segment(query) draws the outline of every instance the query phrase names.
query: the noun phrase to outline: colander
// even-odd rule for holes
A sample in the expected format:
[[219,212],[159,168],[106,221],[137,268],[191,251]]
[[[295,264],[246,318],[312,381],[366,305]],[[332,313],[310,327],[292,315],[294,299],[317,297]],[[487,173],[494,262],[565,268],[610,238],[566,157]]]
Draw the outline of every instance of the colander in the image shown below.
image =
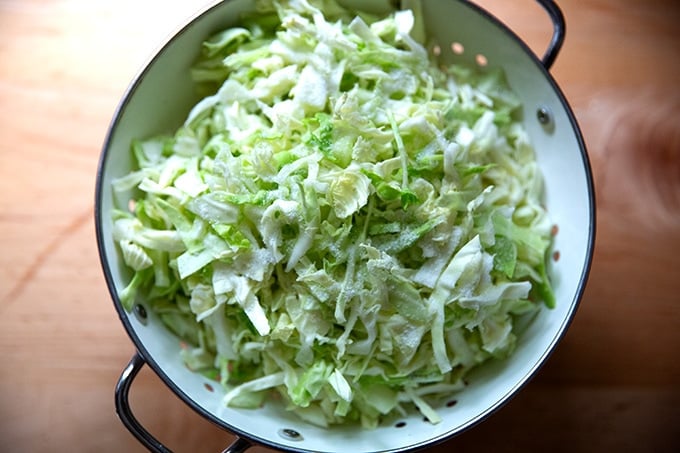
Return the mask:
[[[508,360],[490,362],[471,373],[467,387],[436,408],[443,420],[437,424],[428,423],[416,412],[369,431],[353,426],[316,427],[304,422],[273,402],[253,411],[222,406],[222,390],[206,378],[187,369],[178,354],[179,341],[141,301],[128,313],[121,305],[117,292],[128,284],[130,277],[112,239],[111,210],[127,198],[117,199],[111,188],[111,180],[129,172],[133,164],[129,150],[131,141],[176,129],[197,100],[189,70],[206,38],[218,31],[237,24],[240,15],[254,8],[254,0],[227,0],[212,5],[197,15],[168,41],[132,82],[115,113],[103,147],[96,182],[95,221],[99,252],[105,278],[117,312],[136,349],[132,359],[122,373],[115,390],[116,409],[122,422],[143,445],[155,452],[171,451],[142,426],[131,411],[127,396],[135,376],[147,364],[175,394],[195,411],[218,426],[236,435],[237,439],[225,452],[241,452],[256,444],[283,451],[340,453],[399,452],[419,450],[443,441],[477,424],[498,409],[526,384],[546,360],[568,328],[578,306],[589,272],[595,233],[595,200],[589,160],[576,120],[562,92],[548,70],[559,52],[565,33],[564,18],[558,6],[550,0],[538,0],[553,22],[553,35],[545,54],[539,59],[516,35],[493,16],[475,4],[459,0],[424,0],[422,6],[429,48],[444,63],[460,62],[489,68],[502,67],[523,105],[523,122],[537,151],[537,159],[545,178],[546,204],[552,219],[560,229],[554,241],[555,258],[549,266],[557,301],[556,308],[542,311],[518,339],[516,351]],[[350,8],[378,13],[394,8],[388,0],[347,0],[340,3]]]

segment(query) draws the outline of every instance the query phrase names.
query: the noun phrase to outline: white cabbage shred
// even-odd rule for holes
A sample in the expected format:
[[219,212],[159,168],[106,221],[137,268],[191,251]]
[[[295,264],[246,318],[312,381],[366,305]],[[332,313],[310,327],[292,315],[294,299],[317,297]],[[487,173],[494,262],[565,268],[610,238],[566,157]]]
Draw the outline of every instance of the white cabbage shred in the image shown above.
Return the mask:
[[257,408],[273,393],[302,418],[320,426],[349,422],[375,428],[383,419],[416,407],[433,423],[439,421],[435,405],[462,388],[466,372],[491,358],[506,357],[515,347],[515,319],[555,303],[544,266],[552,227],[541,203],[542,181],[527,134],[520,125],[521,106],[499,71],[452,66],[442,69],[429,58],[425,47],[410,32],[419,19],[408,9],[384,17],[351,14],[330,0],[259,1],[259,13],[243,18],[243,25],[217,34],[206,41],[192,74],[205,95],[174,135],[136,140],[131,147],[138,167],[113,183],[115,191],[133,191],[134,208],[114,212],[114,236],[133,277],[119,297],[127,310],[140,300],[189,346],[180,352],[188,366],[223,383],[226,405]]

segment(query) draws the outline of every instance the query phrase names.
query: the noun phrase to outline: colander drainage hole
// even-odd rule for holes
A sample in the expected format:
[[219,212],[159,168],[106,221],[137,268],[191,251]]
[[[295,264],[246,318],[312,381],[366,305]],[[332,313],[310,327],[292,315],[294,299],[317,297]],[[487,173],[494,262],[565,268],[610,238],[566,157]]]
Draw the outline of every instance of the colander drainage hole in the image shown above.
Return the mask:
[[538,120],[540,124],[547,127],[552,125],[553,121],[553,116],[551,111],[548,107],[542,106],[537,109],[536,115]]
[[283,428],[278,431],[278,434],[283,438],[288,440],[297,441],[301,441],[304,439],[302,435],[297,431],[289,428]]
[[148,320],[148,315],[146,310],[144,306],[140,304],[136,304],[134,307],[134,314],[138,321],[144,325],[146,325]]
[[395,425],[394,424],[395,428],[402,428],[406,426],[408,424],[404,421],[399,421],[401,422],[397,422]]

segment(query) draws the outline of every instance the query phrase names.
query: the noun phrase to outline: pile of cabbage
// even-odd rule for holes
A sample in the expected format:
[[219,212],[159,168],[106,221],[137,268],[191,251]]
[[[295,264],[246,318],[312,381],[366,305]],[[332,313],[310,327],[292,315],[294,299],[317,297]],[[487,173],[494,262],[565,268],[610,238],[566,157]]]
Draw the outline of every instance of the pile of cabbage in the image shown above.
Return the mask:
[[174,135],[138,139],[132,145],[136,169],[113,182],[115,191],[134,193],[129,205],[114,212],[114,237],[133,276],[119,298],[128,311],[140,300],[183,340],[182,358],[191,369],[217,380],[225,387],[224,405],[255,408],[275,398],[306,421],[322,426],[355,421],[368,428],[416,408],[433,423],[440,421],[436,405],[464,387],[466,373],[489,359],[508,357],[516,343],[516,320],[555,302],[545,269],[551,226],[541,201],[542,185],[532,146],[519,121],[521,106],[499,71],[454,66],[442,69],[429,56],[418,31],[418,15],[409,10],[396,11],[386,17],[353,14],[329,0],[259,1],[257,14],[244,17],[242,26],[221,31],[205,41],[192,73],[199,89],[206,93]]

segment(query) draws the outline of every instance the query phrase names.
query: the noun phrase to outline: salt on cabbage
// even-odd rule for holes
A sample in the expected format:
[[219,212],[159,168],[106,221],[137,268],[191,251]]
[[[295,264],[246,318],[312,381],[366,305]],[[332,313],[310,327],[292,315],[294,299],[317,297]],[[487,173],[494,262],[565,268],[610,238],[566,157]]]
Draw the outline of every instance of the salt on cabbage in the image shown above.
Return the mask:
[[211,91],[188,113],[185,123],[174,135],[136,139],[131,146],[136,167],[112,183],[116,192],[136,191],[134,209],[114,211],[113,236],[134,276],[119,297],[129,311],[138,297],[191,346],[181,353],[188,366],[199,371],[218,373],[226,392],[223,403],[239,407],[259,407],[267,392],[276,392],[301,419],[323,426],[356,421],[370,429],[389,416],[415,406],[431,423],[438,423],[437,401],[463,388],[466,372],[491,359],[509,355],[515,346],[515,319],[555,303],[544,263],[550,243],[550,222],[541,200],[540,172],[520,121],[520,104],[499,70],[452,67],[443,69],[426,54],[419,2],[408,1],[410,8],[382,17],[355,15],[330,0],[259,1],[260,15],[249,16],[240,27],[222,31],[207,39],[192,72],[200,89]]

